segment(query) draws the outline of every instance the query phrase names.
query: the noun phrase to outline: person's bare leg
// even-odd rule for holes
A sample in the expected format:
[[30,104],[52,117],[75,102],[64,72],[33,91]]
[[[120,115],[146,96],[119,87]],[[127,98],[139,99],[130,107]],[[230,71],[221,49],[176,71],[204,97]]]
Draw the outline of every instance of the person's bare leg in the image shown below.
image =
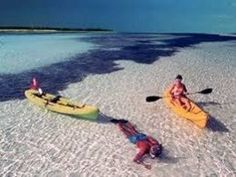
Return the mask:
[[182,97],[181,100],[184,104],[186,108],[187,111],[190,111],[191,109],[191,105],[188,99],[184,97]]
[[174,98],[174,103],[175,101],[178,105],[182,106],[182,102],[181,102],[180,98]]
[[140,133],[135,129],[135,127],[129,122],[128,122],[124,125],[128,128],[129,128],[130,131],[134,134]]
[[121,131],[128,137],[134,135],[136,134],[132,132],[133,131],[129,129],[125,124],[121,123],[118,124],[118,125]]

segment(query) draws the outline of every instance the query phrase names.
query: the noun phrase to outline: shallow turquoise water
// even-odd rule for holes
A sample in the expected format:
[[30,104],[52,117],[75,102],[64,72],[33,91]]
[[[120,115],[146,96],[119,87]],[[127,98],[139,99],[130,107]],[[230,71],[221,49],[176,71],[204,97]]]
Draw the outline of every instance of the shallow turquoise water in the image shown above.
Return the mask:
[[45,66],[62,61],[65,61],[79,54],[84,53],[96,46],[91,43],[82,41],[81,38],[85,37],[85,34],[23,34],[17,34],[0,35],[0,73],[5,74],[14,74],[29,70]]

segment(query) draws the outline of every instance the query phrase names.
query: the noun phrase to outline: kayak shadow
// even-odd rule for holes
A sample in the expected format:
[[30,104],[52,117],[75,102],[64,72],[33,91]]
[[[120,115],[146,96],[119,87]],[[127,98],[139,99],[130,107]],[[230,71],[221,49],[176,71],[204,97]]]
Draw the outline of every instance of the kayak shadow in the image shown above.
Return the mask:
[[96,121],[98,123],[106,124],[107,123],[117,124],[118,123],[125,123],[130,122],[126,119],[117,119],[106,115],[100,112],[100,113]]
[[203,107],[212,106],[220,106],[221,104],[217,102],[211,101],[207,102],[197,102],[198,105]]
[[90,119],[74,116],[70,115],[69,117],[80,120],[90,121],[91,122],[104,124],[109,123],[113,123],[110,121],[114,119],[114,118],[107,116],[101,113],[99,113],[98,117],[95,119]]
[[211,116],[210,115],[207,123],[207,128],[212,131],[215,132],[229,132],[229,129],[221,122],[215,118]]
[[[117,119],[106,115],[100,112],[97,118],[95,119],[91,119],[79,117],[77,116],[69,115],[69,117],[73,118],[74,119],[86,121],[88,121],[100,124],[105,124],[110,123],[114,124],[115,122],[115,124],[119,122],[128,122],[128,120],[122,119]],[[61,114],[64,115],[68,116],[68,115],[66,114]]]
[[198,105],[203,107],[212,106],[219,106],[221,109],[221,106],[226,105],[234,104],[236,101],[236,100],[232,100],[231,102],[219,103],[214,101],[204,102],[197,102]]
[[104,114],[100,112],[97,118],[96,122],[98,123],[107,124],[107,123],[111,123],[111,120],[115,119],[111,117]]

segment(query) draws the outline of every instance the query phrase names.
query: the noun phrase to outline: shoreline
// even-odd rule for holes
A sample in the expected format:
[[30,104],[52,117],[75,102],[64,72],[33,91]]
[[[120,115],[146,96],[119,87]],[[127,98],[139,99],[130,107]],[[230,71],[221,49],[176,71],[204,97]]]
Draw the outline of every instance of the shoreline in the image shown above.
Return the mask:
[[40,33],[44,33],[53,32],[51,33],[58,32],[76,32],[113,32],[113,30],[108,29],[92,28],[60,28],[53,28],[47,27],[43,28],[39,27],[32,28],[28,27],[0,27],[0,32],[23,32]]
[[230,35],[235,36],[236,34],[236,33],[229,33],[211,32],[136,32],[120,31],[116,31],[112,29],[94,28],[71,28],[47,27],[21,27],[9,26],[3,27],[5,26],[0,26],[0,32],[116,32],[126,34],[152,34],[171,35]]
[[30,29],[32,30],[24,29],[0,29],[0,32],[38,32],[42,33],[43,32],[47,33],[50,32],[59,32],[56,30],[38,30]]

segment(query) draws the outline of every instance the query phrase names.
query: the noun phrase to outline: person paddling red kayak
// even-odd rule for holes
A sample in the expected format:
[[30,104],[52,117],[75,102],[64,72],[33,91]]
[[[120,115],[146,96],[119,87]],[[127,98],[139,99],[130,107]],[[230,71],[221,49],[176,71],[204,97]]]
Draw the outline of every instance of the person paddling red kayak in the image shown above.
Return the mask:
[[131,143],[136,144],[137,148],[139,149],[137,154],[136,155],[133,160],[135,163],[143,165],[145,168],[150,169],[151,169],[151,165],[147,164],[144,163],[144,156],[149,155],[152,159],[156,158],[160,156],[162,152],[162,146],[157,140],[150,136],[148,136],[144,134],[137,131],[133,125],[129,122],[125,120],[118,120],[114,119],[110,122],[116,123],[121,131],[123,132],[130,141]]

